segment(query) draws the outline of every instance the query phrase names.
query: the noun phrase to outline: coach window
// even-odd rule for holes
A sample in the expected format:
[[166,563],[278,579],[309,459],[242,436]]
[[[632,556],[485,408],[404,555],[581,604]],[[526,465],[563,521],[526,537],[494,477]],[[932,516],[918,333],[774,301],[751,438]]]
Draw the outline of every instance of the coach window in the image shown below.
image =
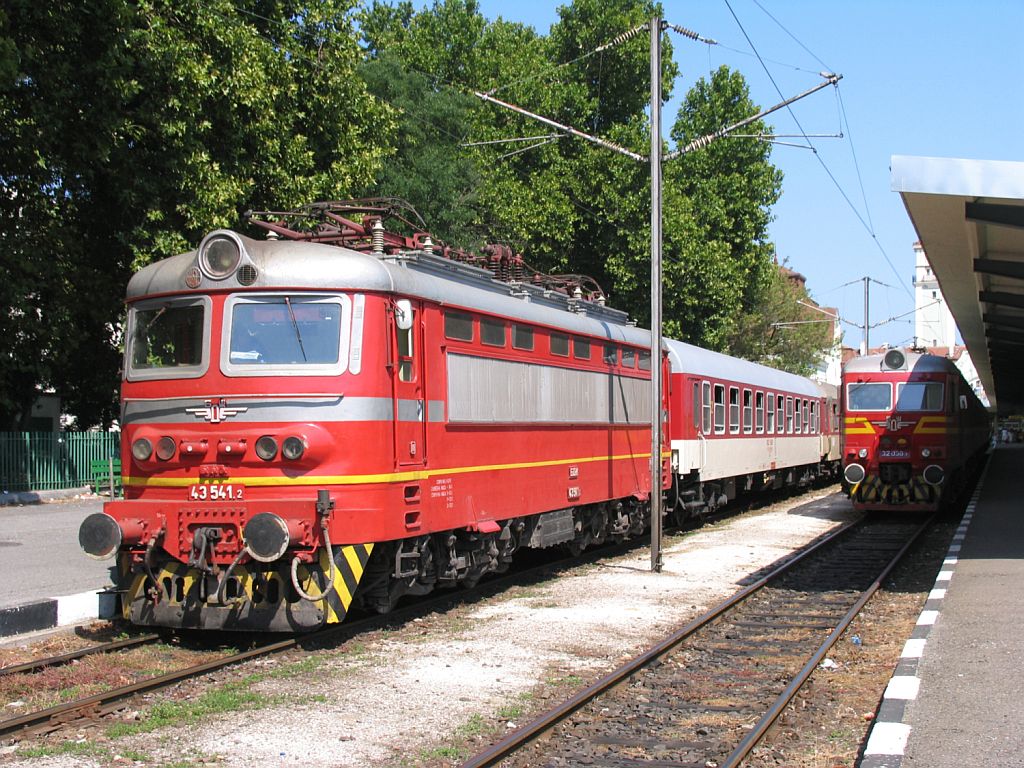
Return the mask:
[[810,406],[810,431],[815,434],[818,433],[818,401],[811,401]]
[[591,356],[591,345],[589,340],[577,337],[573,337],[573,356],[578,359],[589,360]]
[[702,434],[711,434],[712,418],[711,384],[707,382],[702,382]]
[[481,342],[486,345],[492,346],[503,347],[506,345],[506,327],[504,322],[488,318],[481,318],[480,322],[481,336]]
[[531,351],[534,349],[534,330],[530,327],[517,324],[513,324],[513,335],[512,344],[513,348],[522,350]]
[[569,340],[567,336],[561,334],[553,333],[550,336],[550,346],[551,354],[564,357],[569,357]]
[[605,344],[603,350],[603,362],[609,365],[616,365],[618,361],[618,349],[616,345],[612,344]]
[[632,369],[635,368],[636,362],[636,350],[624,348],[622,351],[622,368]]
[[465,341],[473,341],[473,320],[471,316],[466,314],[452,311],[446,311],[444,318],[444,331],[446,338]]
[[793,401],[793,397],[786,397],[785,403],[786,405],[786,419],[785,432],[792,435],[794,426],[793,421],[794,415]]
[[725,386],[717,383],[714,387],[714,430],[716,434],[723,434],[725,431],[725,417],[726,413],[725,402]]
[[740,423],[739,387],[729,387],[729,430],[731,434],[739,433]]
[[752,393],[750,389],[743,389],[743,410],[742,419],[743,431],[747,434],[751,433],[752,429],[753,414]]
[[838,434],[839,428],[839,423],[838,404],[832,403],[831,407],[832,417],[832,431]]
[[645,371],[651,371],[651,356],[649,351],[644,350],[639,352],[639,356],[638,361],[640,370]]
[[776,399],[776,429],[777,433],[785,433],[784,405],[785,399],[783,395],[778,395]]
[[775,430],[775,398],[774,394],[769,392],[766,396],[766,405],[767,413],[766,432],[771,435]]
[[759,391],[755,395],[755,428],[757,433],[760,434],[764,432],[764,419],[765,415],[764,410],[764,393]]
[[801,399],[796,398],[794,402],[794,433],[799,434],[802,432],[801,407]]
[[810,433],[811,431],[809,416],[809,400],[802,400],[802,405],[803,423],[805,432]]
[[698,430],[700,426],[700,411],[701,407],[700,400],[700,388],[698,382],[693,382],[692,387],[692,399],[691,403],[693,426],[695,430]]

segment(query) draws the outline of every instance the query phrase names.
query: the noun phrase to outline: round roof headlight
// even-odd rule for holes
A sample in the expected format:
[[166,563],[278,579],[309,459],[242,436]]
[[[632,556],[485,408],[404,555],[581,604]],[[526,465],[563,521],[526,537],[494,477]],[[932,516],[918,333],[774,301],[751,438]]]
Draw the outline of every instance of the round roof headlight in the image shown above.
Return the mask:
[[146,438],[137,438],[132,444],[131,450],[134,458],[138,461],[145,461],[149,459],[153,451],[153,446],[151,441]]
[[906,358],[903,352],[898,349],[891,349],[884,354],[883,362],[885,367],[891,369],[902,369],[906,363]]
[[202,246],[200,257],[200,265],[203,271],[213,279],[222,279],[234,273],[241,261],[241,250],[239,244],[233,239],[225,235],[210,237]]

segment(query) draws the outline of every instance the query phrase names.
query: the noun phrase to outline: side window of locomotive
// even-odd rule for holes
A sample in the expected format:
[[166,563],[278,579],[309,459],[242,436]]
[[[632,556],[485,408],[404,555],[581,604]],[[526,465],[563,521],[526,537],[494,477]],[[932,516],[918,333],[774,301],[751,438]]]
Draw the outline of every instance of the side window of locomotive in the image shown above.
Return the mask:
[[696,431],[700,426],[701,411],[700,394],[700,384],[693,381],[692,388],[691,409],[693,426]]
[[589,360],[591,356],[591,345],[589,340],[581,338],[575,337],[572,339],[573,345],[573,356],[578,359]]
[[726,414],[725,399],[725,386],[717,383],[714,387],[714,430],[716,434],[723,434],[725,431],[725,418]]
[[889,382],[859,382],[847,384],[846,403],[848,411],[890,411],[892,403],[891,386]]
[[533,328],[513,323],[512,344],[513,348],[521,350],[530,351],[534,350],[534,333]]
[[551,333],[550,338],[550,347],[552,355],[567,357],[569,356],[569,338],[563,334]]
[[616,365],[618,362],[618,347],[613,344],[605,344],[603,350],[603,354],[602,358],[604,363],[610,365]]
[[450,311],[446,311],[444,317],[444,329],[445,337],[451,339],[465,341],[473,341],[473,320],[470,315],[458,312]]
[[126,375],[129,380],[145,379],[198,377],[204,374],[208,366],[210,300],[206,297],[138,302],[130,311],[126,356],[127,367]]
[[766,396],[766,431],[769,435],[775,432],[775,398],[774,394],[769,392]]
[[755,429],[758,434],[762,434],[764,431],[765,419],[765,406],[764,393],[759,391],[755,395]]
[[743,432],[747,434],[752,432],[753,413],[752,392],[748,389],[743,389],[743,411],[742,418]]
[[634,369],[636,365],[636,352],[632,349],[624,348],[622,351],[622,367],[629,369]]
[[729,387],[729,429],[730,433],[734,434],[739,432],[740,420],[739,389],[736,387]]
[[710,382],[702,382],[702,432],[710,435],[712,427],[712,409],[711,386]]
[[480,323],[481,337],[481,341],[484,345],[502,347],[506,346],[506,326],[504,322],[488,318],[481,318]]
[[408,328],[396,327],[396,332],[398,359],[398,370],[399,380],[403,382],[412,382],[415,377],[413,330],[415,326],[414,310],[410,308],[404,310],[410,314],[407,322],[403,321],[400,325],[408,325]]
[[942,411],[944,404],[944,386],[942,382],[903,382],[898,385],[897,403],[896,411]]

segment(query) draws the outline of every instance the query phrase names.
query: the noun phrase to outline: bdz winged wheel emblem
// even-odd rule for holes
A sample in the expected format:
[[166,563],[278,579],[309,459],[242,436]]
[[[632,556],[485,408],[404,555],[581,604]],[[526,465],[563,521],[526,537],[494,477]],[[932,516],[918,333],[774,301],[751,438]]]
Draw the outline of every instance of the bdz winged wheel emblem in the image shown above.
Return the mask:
[[890,431],[897,431],[909,426],[912,426],[917,422],[913,421],[905,421],[899,416],[893,416],[888,419],[880,421],[873,421],[872,424],[882,428],[886,428]]
[[248,408],[244,406],[234,407],[229,407],[226,399],[217,399],[215,400],[205,400],[205,406],[201,407],[186,408],[185,411],[191,414],[197,418],[201,418],[208,422],[215,424],[226,420],[240,413],[246,412]]

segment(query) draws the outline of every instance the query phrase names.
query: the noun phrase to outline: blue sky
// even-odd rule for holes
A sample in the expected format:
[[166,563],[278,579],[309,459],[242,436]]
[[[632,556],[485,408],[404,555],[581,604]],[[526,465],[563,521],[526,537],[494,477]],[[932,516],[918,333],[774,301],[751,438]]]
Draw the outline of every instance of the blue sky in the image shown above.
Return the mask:
[[[823,65],[844,76],[839,88],[848,126],[840,124],[839,103],[832,87],[793,105],[796,117],[806,134],[846,133],[846,138],[811,138],[818,155],[806,149],[776,146],[771,159],[785,174],[782,199],[775,207],[771,233],[781,259],[808,278],[808,289],[820,304],[839,307],[841,317],[863,324],[863,276],[869,275],[890,287],[871,285],[871,324],[912,311],[913,242],[917,239],[898,194],[890,190],[889,161],[893,154],[1024,161],[1024,52],[1024,0],[849,0],[835,4],[800,0],[728,0],[785,98],[818,84]],[[722,43],[711,47],[672,35],[675,60],[681,73],[662,121],[666,134],[675,117],[679,99],[699,77],[725,63],[746,76],[755,102],[766,108],[781,100],[724,0],[664,0],[664,19]],[[480,0],[484,16],[522,22],[545,34],[557,19],[558,3],[547,0]],[[905,343],[914,336],[910,317],[871,329],[871,345]],[[777,133],[800,133],[790,114],[781,111],[769,118]],[[859,346],[862,330],[844,324],[847,345]]]

